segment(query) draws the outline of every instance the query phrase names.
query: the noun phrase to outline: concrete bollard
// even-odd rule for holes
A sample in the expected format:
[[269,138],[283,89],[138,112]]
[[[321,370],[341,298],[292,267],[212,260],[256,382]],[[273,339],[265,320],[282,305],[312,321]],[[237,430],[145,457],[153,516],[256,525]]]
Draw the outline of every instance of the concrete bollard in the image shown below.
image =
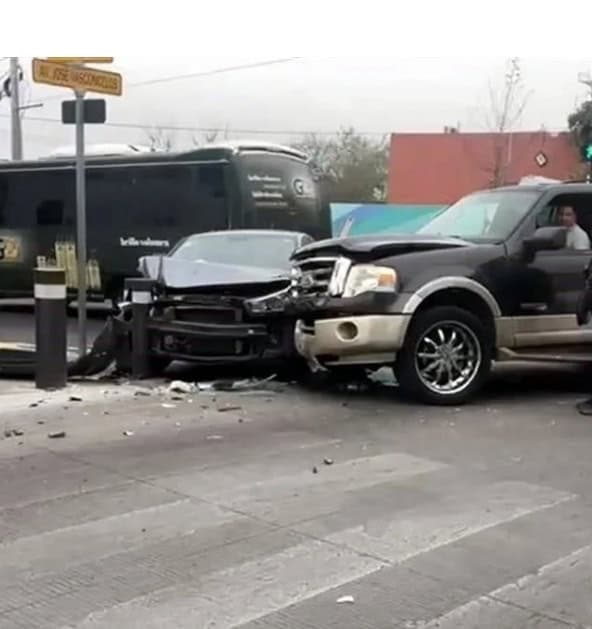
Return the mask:
[[132,310],[132,377],[139,379],[150,377],[149,337],[148,334],[148,317],[152,303],[152,289],[154,284],[152,280],[141,278],[133,278],[125,280],[125,290],[131,292]]
[[36,359],[35,373],[36,387],[40,389],[56,389],[65,388],[67,381],[67,312],[65,270],[53,268],[39,268],[34,271]]

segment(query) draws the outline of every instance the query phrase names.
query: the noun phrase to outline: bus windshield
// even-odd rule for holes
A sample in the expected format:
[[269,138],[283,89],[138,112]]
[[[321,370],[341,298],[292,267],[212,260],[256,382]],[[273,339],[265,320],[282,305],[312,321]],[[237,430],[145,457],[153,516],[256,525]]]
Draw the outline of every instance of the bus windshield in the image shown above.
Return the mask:
[[311,167],[306,161],[287,155],[259,152],[244,152],[240,158],[240,168],[244,191],[243,220],[244,227],[251,228],[292,230],[305,232],[316,238],[326,238],[331,236],[330,207],[324,205],[321,195],[319,183],[314,176]]

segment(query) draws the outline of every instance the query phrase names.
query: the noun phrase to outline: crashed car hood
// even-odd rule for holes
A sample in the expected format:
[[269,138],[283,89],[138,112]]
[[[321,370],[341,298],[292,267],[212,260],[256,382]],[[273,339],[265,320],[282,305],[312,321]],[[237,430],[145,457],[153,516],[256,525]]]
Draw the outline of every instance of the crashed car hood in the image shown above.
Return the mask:
[[140,258],[139,270],[146,277],[154,280],[160,284],[173,289],[188,289],[209,286],[215,286],[272,283],[289,277],[289,273],[285,270],[221,264],[205,261],[192,261],[163,256],[148,256]]
[[459,238],[432,236],[417,234],[395,234],[384,236],[366,236],[326,240],[314,243],[298,250],[292,258],[301,259],[311,255],[318,255],[324,253],[328,253],[345,255],[350,254],[357,254],[380,253],[385,255],[403,253],[470,246],[472,244]]

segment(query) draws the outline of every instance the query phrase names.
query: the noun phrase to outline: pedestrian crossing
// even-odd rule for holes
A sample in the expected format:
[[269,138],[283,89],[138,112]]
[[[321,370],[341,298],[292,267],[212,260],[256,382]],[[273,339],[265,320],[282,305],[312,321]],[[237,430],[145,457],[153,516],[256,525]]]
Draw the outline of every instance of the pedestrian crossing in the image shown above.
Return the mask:
[[[13,508],[0,507],[0,529],[11,532],[0,544],[0,628],[123,629],[331,629],[492,627],[503,628],[583,626],[586,617],[592,626],[592,598],[588,595],[592,574],[592,523],[565,516],[580,499],[574,493],[535,483],[474,476],[455,466],[406,452],[377,451],[361,456],[352,449],[342,451],[341,459],[314,471],[297,467],[298,458],[289,454],[204,469],[188,468],[142,482],[100,487],[72,497],[72,507],[64,493],[41,502],[22,500]],[[533,564],[531,555],[504,552],[504,547],[521,549],[541,546]],[[19,509],[27,514],[22,536],[15,532]],[[69,508],[69,521],[51,514],[53,500],[55,510]],[[106,495],[109,513],[100,513],[100,494]],[[352,603],[336,603],[343,595],[353,595]]]

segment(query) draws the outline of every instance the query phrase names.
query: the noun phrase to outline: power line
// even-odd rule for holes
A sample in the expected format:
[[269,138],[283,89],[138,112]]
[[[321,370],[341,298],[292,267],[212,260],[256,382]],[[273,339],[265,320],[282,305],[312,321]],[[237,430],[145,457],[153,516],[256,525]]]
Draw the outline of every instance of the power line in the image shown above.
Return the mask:
[[[213,127],[198,127],[169,125],[149,124],[126,122],[106,122],[101,126],[120,128],[147,130],[157,129],[165,131],[182,132],[200,132],[205,133],[222,132],[259,135],[279,135],[283,136],[294,135],[308,135],[331,136],[337,135],[340,131],[308,130],[248,129],[221,127],[217,128]],[[27,116],[26,121],[57,123],[62,124],[62,120],[55,118]],[[358,135],[375,136],[383,136],[391,134],[389,132],[367,131],[369,132],[360,131]],[[0,118],[7,118],[8,116],[4,114],[0,114]]]
[[289,63],[303,59],[303,57],[288,57],[246,64],[237,65],[213,70],[176,75],[149,80],[132,83],[127,87],[135,87],[159,84],[175,81],[216,75],[226,73],[271,66]]
[[[289,63],[303,59],[305,57],[290,57],[284,58],[273,59],[257,62],[224,67],[212,70],[202,71],[168,76],[125,84],[125,90],[132,88],[160,84],[177,81],[216,75],[277,65]],[[55,96],[50,96],[38,99],[38,102],[46,102],[63,98],[60,94]]]

